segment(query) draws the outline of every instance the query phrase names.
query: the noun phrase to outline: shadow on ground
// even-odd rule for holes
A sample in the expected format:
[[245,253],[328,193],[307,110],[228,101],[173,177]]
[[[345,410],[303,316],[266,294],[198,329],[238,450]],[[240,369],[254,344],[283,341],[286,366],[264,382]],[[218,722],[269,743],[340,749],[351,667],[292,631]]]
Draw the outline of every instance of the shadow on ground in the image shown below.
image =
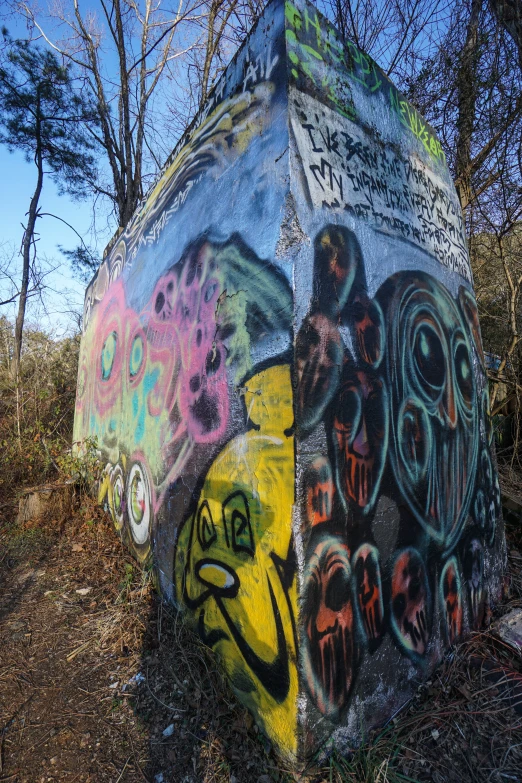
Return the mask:
[[170,783],[197,783],[204,781],[220,783],[256,781],[267,783],[293,779],[280,768],[267,739],[258,733],[248,712],[239,707],[217,668],[216,660],[183,623],[176,611],[153,594],[151,598],[149,621],[144,639],[143,656],[131,703],[141,723],[149,728],[150,746],[149,762],[145,770],[148,779]]
[[280,770],[268,743],[257,735],[249,715],[238,707],[216,668],[215,660],[180,622],[174,609],[163,604],[152,587],[150,572],[142,571],[123,548],[105,514],[84,497],[71,519],[17,525],[11,518],[0,529],[0,780],[18,783],[102,783],[219,781],[283,781],[289,778]]

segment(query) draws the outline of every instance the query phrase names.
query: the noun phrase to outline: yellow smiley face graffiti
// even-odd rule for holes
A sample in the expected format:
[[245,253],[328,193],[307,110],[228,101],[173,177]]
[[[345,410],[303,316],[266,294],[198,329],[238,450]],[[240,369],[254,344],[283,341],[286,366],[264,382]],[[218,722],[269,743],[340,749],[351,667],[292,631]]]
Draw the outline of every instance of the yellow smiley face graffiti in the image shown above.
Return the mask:
[[295,566],[290,525],[294,491],[294,454],[292,392],[289,366],[277,365],[257,374],[246,385],[245,399],[250,430],[227,444],[208,471],[193,515],[183,526],[178,539],[175,572],[178,600],[196,625],[203,640],[219,654],[235,691],[270,737],[291,757],[295,756],[297,740],[296,601]]

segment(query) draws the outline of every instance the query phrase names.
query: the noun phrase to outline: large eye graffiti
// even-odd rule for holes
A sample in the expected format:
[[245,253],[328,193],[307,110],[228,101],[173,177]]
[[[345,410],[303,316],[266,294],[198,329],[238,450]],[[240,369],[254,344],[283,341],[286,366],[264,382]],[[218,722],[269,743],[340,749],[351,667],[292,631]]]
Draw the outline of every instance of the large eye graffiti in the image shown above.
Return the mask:
[[323,534],[313,543],[304,574],[303,612],[305,633],[302,650],[304,670],[309,690],[320,712],[332,720],[338,720],[341,712],[346,705],[354,679],[358,656],[355,633],[354,608],[352,603],[350,553],[345,543],[339,537]]
[[410,509],[428,534],[446,553],[451,550],[461,534],[473,498],[480,437],[480,414],[471,356],[470,328],[458,305],[443,285],[430,275],[420,272],[400,272],[388,279],[379,290],[376,297],[383,308],[387,325],[386,356],[386,378],[390,396],[390,453],[392,469],[399,488]]
[[127,487],[127,496],[126,500],[128,517],[130,525],[130,530],[134,543],[140,546],[146,544],[149,540],[151,521],[152,523],[152,503],[150,483],[146,469],[140,462],[135,462],[129,471]]
[[366,513],[372,509],[377,497],[386,458],[388,430],[388,412],[387,397],[384,385],[381,379],[370,371],[357,371],[348,363],[346,363],[341,386],[333,408],[333,444],[336,463],[336,479],[339,491],[346,503]]
[[125,484],[123,471],[120,465],[116,465],[111,471],[110,476],[109,499],[109,506],[111,515],[116,529],[119,531],[123,528],[124,521],[125,501]]
[[134,379],[138,374],[143,364],[144,348],[144,341],[142,335],[137,335],[132,341],[129,365],[129,375]]
[[419,553],[414,548],[409,548],[400,552],[396,559],[392,574],[391,595],[391,624],[397,640],[406,653],[412,657],[425,655],[430,635],[430,619],[431,615],[430,594],[425,566]]
[[353,557],[353,568],[355,592],[358,604],[359,612],[370,650],[374,651],[380,643],[384,630],[384,611],[381,576],[379,562],[379,554],[377,548],[370,544],[363,544],[356,552]]
[[128,377],[130,385],[134,387],[141,382],[145,373],[145,369],[147,365],[147,338],[142,328],[140,327],[134,329],[130,337],[129,342],[130,349],[128,351]]
[[415,372],[413,377],[417,383],[418,389],[421,395],[425,395],[430,400],[438,400],[446,384],[446,374],[447,370],[444,355],[444,350],[439,333],[427,319],[420,316],[420,325],[414,336],[413,352]]
[[440,579],[440,591],[439,598],[444,620],[444,625],[447,641],[449,645],[453,645],[462,634],[463,609],[462,600],[462,591],[460,575],[456,558],[453,557],[445,563]]
[[455,350],[454,357],[454,362],[456,379],[456,384],[460,397],[465,408],[469,410],[474,402],[474,393],[473,372],[468,348],[464,342],[459,341]]

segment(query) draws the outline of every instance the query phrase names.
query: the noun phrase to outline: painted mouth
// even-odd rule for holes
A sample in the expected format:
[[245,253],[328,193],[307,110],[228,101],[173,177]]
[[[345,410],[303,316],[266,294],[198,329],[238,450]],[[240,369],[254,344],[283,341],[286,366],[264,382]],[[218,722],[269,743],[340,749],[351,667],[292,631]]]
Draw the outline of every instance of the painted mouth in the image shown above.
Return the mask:
[[220,629],[205,631],[204,608],[200,612],[198,619],[198,629],[203,642],[212,648],[220,640],[230,638],[235,642],[246,664],[264,688],[276,702],[281,703],[286,699],[290,686],[289,658],[284,629],[279,609],[270,578],[267,573],[267,581],[276,633],[276,655],[272,662],[267,662],[256,653],[234,622],[227,609],[224,599],[236,597],[241,583],[236,573],[225,564],[215,560],[207,559],[198,561],[194,567],[198,580],[207,588],[198,599],[192,599],[188,596],[185,582],[184,599],[188,606],[194,608],[203,604],[208,598],[213,597],[231,635]]

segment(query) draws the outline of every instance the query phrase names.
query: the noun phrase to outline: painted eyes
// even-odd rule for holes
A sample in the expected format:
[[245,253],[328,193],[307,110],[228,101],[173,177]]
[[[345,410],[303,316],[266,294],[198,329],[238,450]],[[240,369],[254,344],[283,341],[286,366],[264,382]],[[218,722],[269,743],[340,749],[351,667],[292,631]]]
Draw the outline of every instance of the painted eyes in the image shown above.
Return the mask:
[[208,549],[217,538],[217,533],[210,508],[207,501],[203,501],[198,511],[197,522],[197,532],[198,540],[202,549],[204,550]]
[[136,544],[141,545],[146,543],[149,536],[149,530],[152,514],[151,492],[149,480],[145,471],[140,463],[135,463],[132,467],[129,473],[129,477],[127,495],[127,504],[131,533]]
[[109,380],[115,360],[117,344],[117,337],[116,332],[111,332],[107,338],[103,346],[101,356],[101,374],[103,380]]
[[336,428],[341,431],[351,439],[351,435],[356,433],[358,428],[361,415],[361,400],[357,391],[352,388],[346,388],[342,390],[336,412]]
[[222,511],[227,545],[230,545],[230,539],[234,551],[238,552],[242,551],[254,556],[254,545],[248,501],[245,495],[242,491],[236,491],[229,496],[224,502]]
[[351,578],[349,569],[338,565],[336,569],[325,572],[319,570],[312,574],[306,588],[305,599],[308,614],[316,616],[321,609],[321,603],[323,599],[325,608],[332,612],[339,613],[350,603]]
[[[222,514],[227,548],[232,547],[233,551],[246,553],[253,557],[255,549],[248,501],[246,495],[241,491],[237,491],[228,496],[222,506]],[[208,550],[217,539],[217,530],[208,501],[204,500],[197,511],[197,535],[200,546],[204,550]]]
[[330,577],[326,587],[324,602],[327,608],[336,613],[340,612],[349,601],[350,593],[350,575],[348,571],[342,568],[338,568]]
[[[438,398],[448,383],[447,372],[448,359],[446,355],[445,346],[436,330],[429,323],[423,323],[416,331],[414,341],[413,359],[417,380],[424,394],[433,400]],[[454,382],[466,407],[471,409],[473,397],[473,375],[468,346],[458,337],[453,356],[453,366]]]
[[157,314],[159,314],[163,308],[165,303],[165,297],[163,293],[159,292],[156,299],[155,306],[155,310]]
[[413,354],[415,367],[417,376],[423,390],[431,399],[439,396],[446,382],[446,367],[443,347],[439,335],[429,324],[424,324],[416,330]]
[[138,334],[134,339],[132,345],[129,362],[129,372],[132,379],[138,374],[143,362],[144,351],[143,338]]

